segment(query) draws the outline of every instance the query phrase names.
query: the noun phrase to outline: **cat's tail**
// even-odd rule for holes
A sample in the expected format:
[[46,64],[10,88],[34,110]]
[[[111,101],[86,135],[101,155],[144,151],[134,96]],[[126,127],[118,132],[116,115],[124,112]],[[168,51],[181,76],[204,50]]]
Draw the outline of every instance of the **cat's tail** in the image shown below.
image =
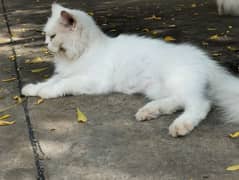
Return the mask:
[[209,75],[210,92],[209,94],[214,101],[217,107],[218,106],[224,113],[223,120],[227,122],[238,123],[239,123],[239,79],[235,77],[221,67],[216,65],[217,66],[213,66],[213,70]]

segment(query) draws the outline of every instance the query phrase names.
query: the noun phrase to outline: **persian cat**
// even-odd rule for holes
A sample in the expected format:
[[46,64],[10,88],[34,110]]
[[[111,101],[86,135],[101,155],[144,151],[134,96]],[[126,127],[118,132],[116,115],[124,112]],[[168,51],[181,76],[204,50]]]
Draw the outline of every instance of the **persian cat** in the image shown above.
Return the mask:
[[112,38],[103,33],[90,15],[80,10],[69,9],[54,3],[52,6],[52,14],[45,26],[44,30],[46,34],[46,43],[49,49],[54,53],[55,73],[51,78],[44,82],[26,85],[22,90],[22,94],[28,96],[39,96],[43,98],[54,98],[70,94],[74,95],[87,94],[104,94],[114,92],[119,92],[128,94],[139,93],[143,94],[148,97],[151,101],[137,111],[135,116],[137,120],[142,121],[152,119],[164,114],[170,114],[178,110],[183,110],[182,114],[177,117],[172,123],[169,128],[169,132],[173,137],[186,135],[194,129],[207,115],[210,110],[213,103],[223,108],[227,116],[226,121],[239,122],[239,80],[231,75],[214,61],[209,58],[206,53],[196,47],[189,44],[176,45],[159,40],[133,35],[122,35]]

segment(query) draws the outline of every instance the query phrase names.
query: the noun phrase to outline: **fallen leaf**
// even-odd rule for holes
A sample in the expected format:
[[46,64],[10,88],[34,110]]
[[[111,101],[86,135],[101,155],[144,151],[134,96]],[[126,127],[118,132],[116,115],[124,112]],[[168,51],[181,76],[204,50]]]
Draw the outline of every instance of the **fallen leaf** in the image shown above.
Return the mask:
[[46,62],[40,57],[36,57],[31,60],[28,59],[26,60],[25,61],[26,64],[32,64]]
[[174,24],[170,24],[172,25],[168,25],[168,27],[173,28],[177,26]]
[[94,13],[92,12],[88,12],[88,15],[93,16],[94,16]]
[[216,34],[211,36],[208,38],[211,40],[219,40],[219,36]]
[[206,29],[209,31],[216,31],[218,29],[214,28],[209,27],[209,28]]
[[7,114],[0,116],[0,120],[6,119],[10,117],[10,114]]
[[151,31],[147,28],[142,29],[143,32],[147,32]]
[[144,18],[144,20],[161,20],[162,18],[158,16],[152,15],[152,16]]
[[175,41],[176,39],[174,37],[170,36],[166,36],[165,35],[164,40],[168,42]]
[[155,30],[151,31],[151,34],[154,35],[154,36],[159,34],[160,32],[158,30]]
[[15,121],[10,121],[0,120],[0,126],[4,126],[11,125],[15,123]]
[[77,113],[77,118],[78,122],[85,123],[87,121],[87,117],[81,112],[79,108],[76,109]]
[[225,170],[230,171],[234,171],[239,170],[239,165],[235,165],[227,167],[227,169]]
[[190,6],[193,8],[197,7],[197,5],[198,4],[194,3]]
[[48,67],[43,67],[45,68],[41,68],[33,69],[30,71],[33,73],[38,73],[44,71],[48,69]]
[[38,105],[44,102],[44,99],[42,98],[38,98],[40,99],[36,99],[38,100],[33,104]]
[[16,100],[17,105],[18,103],[22,103],[22,98],[18,96],[14,96],[13,99]]
[[237,47],[227,46],[227,49],[231,51],[239,51],[239,48]]
[[118,30],[115,29],[111,29],[110,32],[116,32]]
[[207,46],[208,46],[208,42],[202,41],[202,45]]
[[46,48],[41,48],[41,51],[45,54],[49,54],[49,50]]
[[1,80],[3,82],[10,82],[16,80],[16,77],[14,77],[10,78]]
[[13,55],[9,56],[8,59],[12,61],[16,60],[16,57]]
[[238,138],[239,136],[239,131],[229,134],[229,137],[234,138]]
[[212,56],[216,56],[214,57],[220,56],[223,54],[221,53],[212,53]]

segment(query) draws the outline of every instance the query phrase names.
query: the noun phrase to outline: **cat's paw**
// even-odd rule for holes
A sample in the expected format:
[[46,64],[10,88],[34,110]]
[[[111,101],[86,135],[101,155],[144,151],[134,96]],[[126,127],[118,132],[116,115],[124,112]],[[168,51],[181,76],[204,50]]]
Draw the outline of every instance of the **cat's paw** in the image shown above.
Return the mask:
[[54,89],[54,87],[50,88],[51,87],[43,87],[43,88],[39,90],[38,95],[39,96],[44,99],[46,99],[55,98],[60,96],[57,90]]
[[38,85],[34,84],[28,84],[26,85],[22,88],[21,93],[26,96],[37,96],[37,93],[39,89]]
[[191,124],[193,123],[189,121],[185,121],[179,120],[181,121],[175,120],[169,127],[169,134],[173,136],[174,137],[180,136],[184,136],[191,132],[194,128],[193,124]]
[[159,114],[159,110],[152,107],[148,107],[147,105],[139,109],[137,113],[136,112],[135,116],[138,121],[144,121],[153,119],[157,118]]

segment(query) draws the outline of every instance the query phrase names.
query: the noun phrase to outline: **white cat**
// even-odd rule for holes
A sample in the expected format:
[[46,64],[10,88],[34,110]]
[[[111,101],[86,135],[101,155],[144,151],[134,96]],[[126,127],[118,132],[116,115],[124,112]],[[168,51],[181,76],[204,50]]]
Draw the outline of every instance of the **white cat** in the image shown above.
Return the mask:
[[239,0],[217,0],[218,14],[221,15],[225,14],[234,15],[239,15]]
[[54,61],[56,68],[56,74],[45,82],[41,82],[36,84],[28,84],[22,90],[22,94],[29,96],[39,96],[43,98],[54,98],[70,94],[76,95],[85,94],[104,94],[114,92],[120,92],[128,94],[139,93],[145,94],[151,101],[136,112],[136,119],[140,121],[152,119],[164,114],[170,114],[178,110],[184,110],[182,114],[170,125],[169,132],[173,137],[186,135],[196,127],[207,115],[210,110],[212,102],[224,108],[228,120],[235,122],[239,122],[239,80],[232,76],[208,57],[203,51],[191,45],[186,44],[178,45],[167,43],[163,41],[132,35],[123,35],[113,38],[109,37],[102,32],[91,17],[82,11],[65,8],[57,4],[52,4],[52,15],[49,19],[44,29],[46,33],[46,42],[50,50],[55,53]]

